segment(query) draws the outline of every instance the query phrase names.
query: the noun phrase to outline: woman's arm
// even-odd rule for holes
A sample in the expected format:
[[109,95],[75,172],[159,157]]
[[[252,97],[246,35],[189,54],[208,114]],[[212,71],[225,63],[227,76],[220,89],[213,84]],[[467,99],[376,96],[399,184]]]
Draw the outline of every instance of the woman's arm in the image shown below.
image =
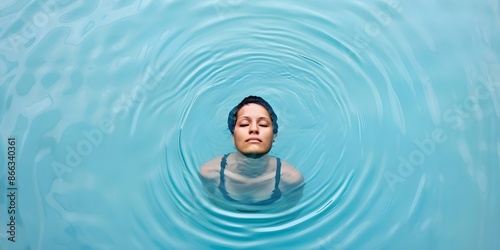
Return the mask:
[[283,161],[282,163],[280,189],[283,195],[287,202],[288,207],[292,207],[296,205],[303,196],[303,191],[305,184],[304,179],[302,175],[299,171],[289,164]]
[[212,198],[215,192],[215,191],[219,184],[220,178],[220,162],[222,158],[221,156],[220,156],[206,163],[199,169],[198,174],[204,189],[204,190],[210,198]]

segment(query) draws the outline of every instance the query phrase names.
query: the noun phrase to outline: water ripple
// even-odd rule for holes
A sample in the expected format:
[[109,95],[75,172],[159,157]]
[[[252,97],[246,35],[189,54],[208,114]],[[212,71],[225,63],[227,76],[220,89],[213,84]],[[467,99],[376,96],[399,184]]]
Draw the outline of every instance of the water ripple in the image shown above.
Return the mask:
[[[20,184],[24,190],[20,200],[19,233],[38,248],[72,248],[78,241],[80,248],[215,249],[362,249],[491,248],[497,245],[499,199],[494,195],[497,189],[499,150],[497,127],[499,110],[498,73],[498,3],[458,3],[451,6],[411,1],[335,2],[318,1],[302,3],[215,0],[193,5],[182,1],[118,1],[114,3],[52,0],[45,3],[8,1],[0,5],[0,54],[1,138],[18,137]],[[215,205],[205,195],[197,173],[202,164],[215,157],[235,150],[226,124],[227,114],[242,98],[249,95],[260,95],[270,103],[279,117],[280,132],[270,153],[297,167],[306,180],[303,199],[294,207],[253,213],[235,212]]]

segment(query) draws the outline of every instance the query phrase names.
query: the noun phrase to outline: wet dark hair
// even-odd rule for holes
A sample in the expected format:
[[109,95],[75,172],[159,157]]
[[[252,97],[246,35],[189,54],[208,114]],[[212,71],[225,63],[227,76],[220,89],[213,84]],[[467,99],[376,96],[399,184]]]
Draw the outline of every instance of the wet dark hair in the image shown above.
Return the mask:
[[239,110],[245,105],[252,103],[258,104],[266,108],[269,113],[270,114],[273,127],[273,134],[277,134],[278,132],[278,128],[277,119],[278,119],[271,106],[262,98],[258,96],[249,96],[245,98],[236,106],[229,112],[228,119],[227,124],[228,122],[228,128],[233,135],[234,131],[234,130],[237,118],[236,116]]

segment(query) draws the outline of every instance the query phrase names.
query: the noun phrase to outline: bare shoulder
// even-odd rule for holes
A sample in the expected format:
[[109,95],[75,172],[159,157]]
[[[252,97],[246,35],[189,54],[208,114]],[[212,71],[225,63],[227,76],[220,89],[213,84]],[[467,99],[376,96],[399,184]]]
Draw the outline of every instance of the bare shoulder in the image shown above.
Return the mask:
[[199,172],[200,176],[206,179],[212,179],[217,178],[219,177],[220,167],[220,163],[222,159],[222,156],[219,156],[214,159],[210,160],[200,167]]
[[220,162],[223,156],[219,156],[214,159],[210,160],[200,167],[199,172],[198,170],[199,177],[203,185],[203,187],[206,193],[211,197],[214,193],[216,189],[217,185],[219,185],[220,171]]
[[299,186],[303,185],[304,181],[304,179],[301,173],[294,167],[288,163],[284,161],[281,161],[281,181],[285,184],[291,186]]

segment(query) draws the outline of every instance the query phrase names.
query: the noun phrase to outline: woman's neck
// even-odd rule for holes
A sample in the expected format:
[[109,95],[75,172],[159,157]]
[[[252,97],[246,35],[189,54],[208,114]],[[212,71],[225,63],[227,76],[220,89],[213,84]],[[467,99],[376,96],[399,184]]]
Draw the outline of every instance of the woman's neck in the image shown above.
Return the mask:
[[235,168],[238,173],[244,176],[253,177],[260,176],[268,169],[270,157],[267,153],[257,157],[252,156],[250,157],[245,155],[238,151],[234,152],[235,158]]

